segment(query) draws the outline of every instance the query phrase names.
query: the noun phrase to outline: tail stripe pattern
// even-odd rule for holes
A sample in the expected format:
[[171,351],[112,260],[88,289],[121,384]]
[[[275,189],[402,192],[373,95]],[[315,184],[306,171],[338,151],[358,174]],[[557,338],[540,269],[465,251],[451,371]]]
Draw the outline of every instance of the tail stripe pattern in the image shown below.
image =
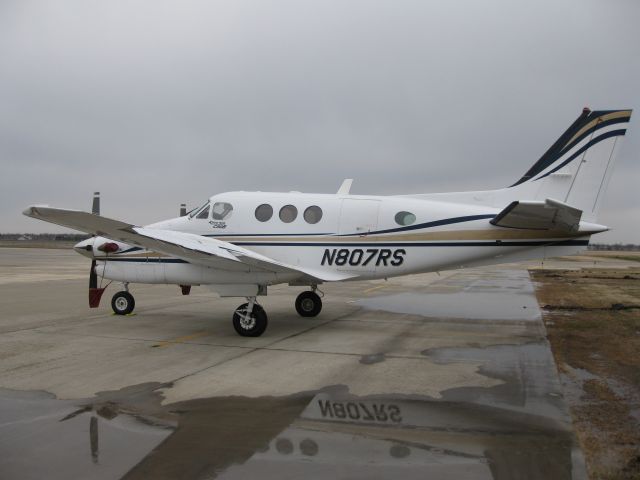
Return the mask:
[[[559,160],[587,137],[594,135],[596,131],[612,125],[629,123],[632,110],[614,110],[592,111],[585,109],[582,114],[549,149],[512,187],[519,185],[536,177]],[[599,142],[611,137],[625,134],[627,128],[610,131],[591,140],[568,158],[536,180],[543,178],[565,166],[589,148]]]
[[620,129],[607,132],[593,139],[586,144],[574,153],[574,154],[546,173],[535,179],[537,181],[544,178],[562,168],[568,164],[587,150],[594,145],[602,141],[612,137],[617,136],[625,135],[626,129]]

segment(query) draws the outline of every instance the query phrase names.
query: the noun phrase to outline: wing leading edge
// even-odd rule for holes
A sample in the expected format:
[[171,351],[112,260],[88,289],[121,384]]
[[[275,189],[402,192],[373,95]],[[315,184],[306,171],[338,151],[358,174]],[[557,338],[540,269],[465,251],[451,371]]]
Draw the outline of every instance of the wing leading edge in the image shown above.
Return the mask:
[[278,261],[244,248],[212,238],[189,233],[141,227],[81,211],[55,208],[44,206],[31,206],[22,213],[27,216],[84,232],[89,234],[98,235],[169,255],[192,263],[229,271],[245,271],[249,268],[274,273],[295,273],[321,281],[336,281],[354,277],[355,275],[297,267]]

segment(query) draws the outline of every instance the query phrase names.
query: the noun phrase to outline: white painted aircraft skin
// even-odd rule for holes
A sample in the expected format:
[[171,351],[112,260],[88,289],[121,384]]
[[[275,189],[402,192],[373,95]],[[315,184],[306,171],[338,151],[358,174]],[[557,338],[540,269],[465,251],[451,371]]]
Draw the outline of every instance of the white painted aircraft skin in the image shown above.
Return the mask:
[[[225,228],[214,228],[212,219],[198,219],[186,216],[152,224],[148,228],[182,231],[215,238],[248,248],[267,257],[296,266],[317,268],[351,275],[346,280],[366,280],[476,265],[492,259],[496,263],[531,258],[528,254],[533,245],[553,255],[579,252],[585,249],[589,238],[587,233],[579,232],[573,235],[535,231],[516,231],[490,225],[489,220],[499,213],[499,209],[404,198],[367,196],[344,196],[319,194],[249,192],[231,192],[212,196],[209,201],[212,205],[218,202],[233,204],[233,213],[224,222]],[[272,284],[293,281],[291,277],[265,276],[257,283],[256,271],[231,273],[181,262],[174,258],[155,257],[156,253],[145,250],[135,250],[135,246],[120,244],[121,253],[111,254],[104,273],[106,278],[120,281],[181,284],[254,283]],[[417,216],[413,226],[427,223],[424,228],[397,232],[401,227],[393,220],[398,211],[408,211]],[[322,220],[314,225],[306,224],[301,213],[310,206],[319,206],[323,212]],[[294,205],[299,213],[295,221],[288,223],[281,222],[277,212],[286,205]],[[275,212],[269,222],[256,221],[254,211],[261,204],[270,204]],[[350,253],[343,265],[336,265],[336,258],[330,263],[331,254],[339,255],[340,249]],[[368,219],[358,214],[342,215],[351,207],[356,213],[369,209],[373,212]],[[99,237],[93,243],[96,247],[111,240]],[[93,255],[98,259],[107,255],[94,248]],[[445,225],[428,226],[441,221],[456,221]],[[82,242],[77,248],[80,252],[86,244]],[[322,260],[328,250],[327,258],[322,266]],[[387,259],[385,250],[392,253]],[[98,271],[102,274],[103,263]]]
[[[35,206],[25,210],[25,215],[97,235],[73,247],[95,261],[95,272],[100,277],[125,283],[161,283],[183,285],[209,285],[222,296],[249,296],[252,309],[255,295],[265,293],[266,286],[282,283],[315,287],[322,282],[378,279],[417,273],[516,261],[578,253],[586,249],[591,235],[609,229],[595,222],[632,110],[585,111],[543,156],[512,186],[496,190],[452,193],[382,196],[348,194],[352,180],[346,180],[336,194],[257,192],[228,192],[212,196],[205,205],[184,216],[140,227],[83,212]],[[270,205],[272,213],[268,219],[258,220],[258,207]],[[293,207],[296,213],[287,218],[285,213]],[[309,208],[316,211],[316,217],[306,215]]]

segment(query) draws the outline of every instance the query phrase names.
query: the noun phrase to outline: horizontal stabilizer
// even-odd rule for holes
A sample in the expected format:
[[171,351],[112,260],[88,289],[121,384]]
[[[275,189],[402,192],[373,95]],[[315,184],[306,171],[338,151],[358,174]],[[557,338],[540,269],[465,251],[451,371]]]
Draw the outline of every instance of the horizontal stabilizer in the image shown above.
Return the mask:
[[579,228],[582,214],[582,211],[566,204],[552,199],[547,199],[544,201],[515,201],[510,204],[491,220],[490,223],[497,226],[511,228],[539,230],[550,230],[572,232],[577,232]]

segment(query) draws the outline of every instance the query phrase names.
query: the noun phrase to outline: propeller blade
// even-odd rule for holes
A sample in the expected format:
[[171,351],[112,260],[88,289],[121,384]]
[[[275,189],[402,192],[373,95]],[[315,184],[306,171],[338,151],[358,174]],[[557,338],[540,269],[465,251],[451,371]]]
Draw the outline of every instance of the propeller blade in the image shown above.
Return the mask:
[[98,288],[98,278],[97,274],[95,270],[96,264],[96,260],[92,260],[91,268],[89,278],[89,304],[90,308],[96,308],[99,306],[102,295],[106,287],[102,288]]
[[92,205],[92,214],[99,215],[100,215],[100,192],[94,192],[94,195]]
[[96,264],[96,260],[92,260],[89,278],[89,289],[93,289],[97,288],[98,281],[96,272],[95,271]]

